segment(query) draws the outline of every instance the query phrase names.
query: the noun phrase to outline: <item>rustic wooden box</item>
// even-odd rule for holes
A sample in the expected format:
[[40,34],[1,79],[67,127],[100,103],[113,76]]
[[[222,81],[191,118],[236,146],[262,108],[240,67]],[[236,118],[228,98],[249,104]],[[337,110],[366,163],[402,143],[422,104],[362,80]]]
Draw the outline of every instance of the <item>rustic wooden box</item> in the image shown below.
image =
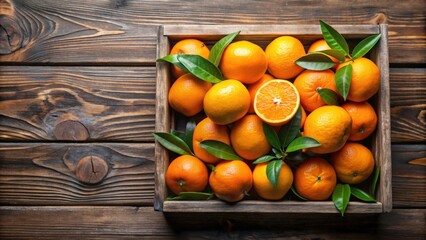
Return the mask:
[[[381,71],[381,87],[374,99],[375,108],[378,116],[378,126],[375,134],[372,138],[372,151],[375,157],[376,165],[381,167],[381,173],[377,188],[377,203],[367,203],[351,201],[345,213],[377,213],[388,212],[392,210],[391,167],[390,122],[390,105],[387,25],[332,25],[349,41],[353,39],[359,40],[373,34],[382,33],[381,40],[371,52],[370,57],[379,67]],[[169,154],[160,144],[156,143],[155,148],[156,165],[155,184],[155,209],[164,212],[230,212],[295,213],[338,213],[332,201],[278,201],[244,200],[234,204],[229,204],[219,200],[199,201],[165,201],[168,193],[164,178],[169,161]],[[169,54],[171,43],[184,38],[196,38],[206,42],[213,42],[232,32],[241,31],[239,35],[234,41],[243,39],[252,41],[263,47],[275,38],[280,36],[287,35],[295,36],[307,45],[322,37],[319,25],[227,25],[223,26],[211,25],[168,25],[160,27],[158,36],[157,57],[163,57]],[[157,67],[156,118],[156,132],[169,132],[174,125],[174,114],[168,105],[167,94],[172,81],[168,63],[158,62]]]

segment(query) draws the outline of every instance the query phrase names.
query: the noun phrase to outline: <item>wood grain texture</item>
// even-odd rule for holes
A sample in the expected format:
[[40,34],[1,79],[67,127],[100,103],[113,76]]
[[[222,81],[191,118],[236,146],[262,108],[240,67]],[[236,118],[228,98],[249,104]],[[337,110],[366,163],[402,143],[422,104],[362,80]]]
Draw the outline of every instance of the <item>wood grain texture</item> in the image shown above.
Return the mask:
[[156,55],[155,46],[158,26],[162,24],[215,24],[219,25],[238,24],[318,24],[318,19],[324,20],[331,24],[366,24],[389,23],[390,63],[426,63],[426,45],[424,35],[426,23],[426,3],[416,0],[389,2],[383,1],[373,2],[366,0],[358,1],[354,4],[348,4],[343,1],[322,2],[314,1],[293,1],[289,2],[273,1],[266,2],[253,0],[247,1],[242,5],[229,1],[211,1],[207,0],[189,1],[144,0],[134,1],[109,1],[96,0],[88,2],[81,0],[72,1],[4,0],[12,2],[15,11],[8,12],[9,21],[3,23],[2,29],[17,29],[2,33],[15,41],[14,46],[17,50],[9,54],[0,56],[0,62],[48,63],[53,64],[78,64],[85,63],[98,64],[102,63],[113,64],[153,64]]
[[399,144],[394,144],[392,149],[393,169],[393,179],[392,177],[394,207],[413,208],[426,208],[426,166],[422,165],[413,164],[412,161],[423,159],[426,159],[426,144],[405,145]]
[[391,116],[392,134],[391,136],[392,142],[426,142],[426,68],[390,68],[391,102]]
[[155,125],[155,68],[149,67],[140,68],[130,67],[49,67],[27,66],[3,66],[0,70],[0,140],[13,141],[65,140],[70,141],[76,140],[81,141],[137,141],[142,142],[153,141],[152,133]]
[[[152,205],[154,192],[154,144],[56,144],[36,144],[0,143],[0,205],[132,205],[136,206],[145,205]],[[80,160],[87,156],[93,156],[104,159],[109,169],[104,179],[99,184],[84,184],[76,174]]]
[[156,212],[150,207],[4,207],[0,207],[0,238],[5,239],[13,238],[24,239],[33,239],[37,238],[48,239],[74,239],[78,238],[101,239],[146,239],[271,239],[280,239],[284,238],[301,239],[424,239],[426,232],[424,227],[426,210],[422,209],[417,210],[397,209],[388,214],[376,215],[351,215],[343,218],[337,215],[310,215],[309,217],[297,215],[245,214],[238,215],[232,214],[170,214],[164,215],[160,212]]

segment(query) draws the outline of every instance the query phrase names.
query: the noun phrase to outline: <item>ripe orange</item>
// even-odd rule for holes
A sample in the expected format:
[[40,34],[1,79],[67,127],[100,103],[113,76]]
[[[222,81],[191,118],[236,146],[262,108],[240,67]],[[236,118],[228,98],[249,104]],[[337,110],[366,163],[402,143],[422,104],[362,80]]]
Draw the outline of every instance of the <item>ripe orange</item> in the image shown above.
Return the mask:
[[295,64],[295,61],[306,54],[303,44],[296,38],[289,36],[283,36],[275,39],[266,47],[265,51],[268,62],[268,70],[271,74],[277,78],[290,79],[296,77],[299,73],[303,71],[303,68]]
[[203,103],[204,97],[208,90],[211,88],[212,84],[208,82],[202,80],[189,73],[180,77],[174,82],[169,91],[168,96],[168,101],[170,106],[176,111],[186,116],[193,116],[202,111],[203,107]]
[[293,181],[293,175],[292,171],[288,165],[283,162],[276,186],[273,186],[268,179],[266,173],[266,168],[268,163],[257,164],[253,171],[253,186],[258,195],[264,199],[271,200],[278,200],[284,197],[284,195],[288,192],[292,185]]
[[218,158],[209,153],[200,146],[200,142],[207,140],[216,140],[224,143],[230,145],[230,140],[228,128],[225,126],[216,124],[209,118],[205,118],[197,124],[194,130],[193,135],[193,148],[195,155],[203,161],[207,163],[217,163],[222,160]]
[[236,80],[224,80],[214,85],[206,94],[204,98],[204,110],[207,116],[214,122],[221,125],[225,125],[236,121],[244,116],[247,112],[250,105],[250,95],[248,91],[244,85],[240,82]]
[[268,74],[264,74],[260,79],[254,83],[247,86],[248,91],[249,91],[251,98],[250,109],[249,107],[248,113],[255,113],[254,108],[254,101],[255,95],[258,89],[265,83],[275,78]]
[[[320,39],[311,44],[311,45],[308,50],[308,53],[325,50],[327,50],[331,49],[328,45],[326,41],[324,39]],[[330,58],[333,62],[338,63],[339,63],[339,60],[335,58],[330,56]],[[334,70],[337,66],[337,64],[333,66],[333,68]]]
[[239,201],[244,198],[244,195],[248,193],[252,187],[253,178],[251,169],[245,162],[238,160],[234,160],[230,161],[223,161],[218,164],[212,171],[209,178],[209,183],[211,187],[217,198],[224,200],[228,202],[235,202]]
[[325,159],[321,158],[311,158],[302,162],[296,170],[294,174],[294,182],[296,191],[303,197],[309,200],[326,200],[330,197],[333,192],[336,185],[336,174],[333,168]]
[[294,85],[290,82],[286,80],[275,79],[267,82],[259,88],[255,96],[254,103],[254,108],[257,115],[264,121],[272,126],[277,126],[282,125],[286,123],[291,120],[296,113],[298,108],[300,104],[300,97],[298,92]]
[[166,171],[165,177],[166,183],[169,188],[173,193],[178,194],[181,192],[196,191],[203,191],[207,185],[208,181],[208,170],[204,163],[197,158],[190,155],[182,155],[173,160],[170,164]]
[[294,85],[297,89],[300,95],[300,100],[303,107],[306,111],[311,112],[318,108],[327,104],[321,99],[320,95],[317,91],[317,89],[326,88],[330,89],[337,93],[337,89],[335,85],[334,78],[334,71],[327,69],[326,70],[320,71],[307,70],[303,71],[300,75],[298,75],[294,82]]
[[311,137],[317,140],[322,146],[308,149],[313,153],[324,154],[333,152],[337,151],[343,147],[347,140],[351,132],[352,120],[349,114],[342,107],[336,106],[328,106],[330,105],[318,108],[308,115],[305,122],[304,129],[304,136]]
[[230,136],[232,145],[236,153],[241,157],[247,160],[254,160],[266,154],[271,150],[271,146],[267,140],[263,130],[263,122],[257,115],[253,114],[249,114],[244,117],[236,122],[232,127]]
[[302,129],[304,126],[304,124],[306,120],[307,115],[306,112],[303,107],[301,107],[302,111],[302,116],[300,129]]
[[366,147],[361,144],[353,142],[348,142],[342,149],[336,152],[331,155],[331,162],[337,174],[338,179],[344,183],[353,184],[357,184],[362,182],[370,176],[374,169],[374,158],[372,152]]
[[352,102],[348,101],[341,106],[348,112],[352,119],[352,128],[351,133],[348,140],[354,141],[358,141],[362,140],[366,138],[372,134],[376,128],[377,124],[377,116],[372,106],[367,102]]
[[255,44],[248,41],[239,41],[230,44],[227,46],[223,53],[219,67],[221,69],[224,76],[229,79],[235,79],[241,81],[242,83],[249,84],[253,83],[260,79],[267,69],[268,62],[265,54],[262,48]]
[[356,102],[361,102],[366,101],[379,91],[380,83],[380,71],[376,64],[370,60],[366,58],[362,57],[346,63],[338,65],[337,71],[342,67],[348,64],[351,64],[353,69],[352,72],[352,78],[350,86],[349,93],[346,99]]
[[[196,39],[185,39],[176,43],[173,47],[170,52],[170,54],[197,54],[207,59],[209,57],[210,51],[206,45],[202,42]],[[175,78],[177,78],[185,74],[183,70],[178,67],[173,65],[172,68],[172,73]]]

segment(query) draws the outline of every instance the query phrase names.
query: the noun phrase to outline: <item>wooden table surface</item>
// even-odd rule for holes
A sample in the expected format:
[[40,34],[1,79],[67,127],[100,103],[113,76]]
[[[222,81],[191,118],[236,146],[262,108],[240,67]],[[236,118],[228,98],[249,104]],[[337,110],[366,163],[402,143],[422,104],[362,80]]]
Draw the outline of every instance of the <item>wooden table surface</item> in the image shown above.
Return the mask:
[[[128,0],[78,0],[68,1],[46,0],[0,0],[0,238],[34,239],[77,238],[199,238],[212,239],[233,238],[266,239],[286,237],[293,239],[426,239],[426,233],[426,53],[426,2],[422,0],[392,1],[337,1],[260,1],[208,0],[204,1]],[[391,91],[391,117],[393,209],[391,213],[376,215],[326,215],[210,214],[165,214],[153,211],[154,183],[154,140],[151,134],[155,124],[155,67],[157,32],[160,24],[318,24],[319,18],[331,24],[389,24],[390,79]],[[89,156],[86,167],[95,161],[96,155],[105,160],[110,169],[104,180],[97,184],[84,184],[97,179],[83,179],[76,173],[83,168],[76,163],[85,156]]]

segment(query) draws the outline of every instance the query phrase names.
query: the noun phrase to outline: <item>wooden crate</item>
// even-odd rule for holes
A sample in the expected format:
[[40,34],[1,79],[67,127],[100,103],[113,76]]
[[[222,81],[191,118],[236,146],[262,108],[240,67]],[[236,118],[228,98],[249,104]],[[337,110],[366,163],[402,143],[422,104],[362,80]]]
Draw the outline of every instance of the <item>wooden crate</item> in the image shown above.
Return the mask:
[[[348,206],[346,213],[375,213],[390,212],[392,207],[391,176],[390,109],[389,76],[387,24],[381,25],[333,25],[348,40],[359,40],[373,34],[382,33],[381,39],[371,52],[370,57],[379,67],[381,71],[381,86],[379,91],[373,99],[378,118],[378,126],[376,132],[372,138],[372,151],[375,157],[376,165],[381,167],[381,173],[377,188],[376,203],[367,203],[351,201]],[[155,186],[155,198],[154,209],[165,212],[238,212],[291,213],[338,213],[332,201],[280,201],[244,200],[234,204],[229,204],[220,200],[198,201],[165,201],[168,191],[165,182],[165,172],[169,163],[169,154],[160,144],[156,143],[155,148],[156,163]],[[319,25],[227,25],[223,26],[211,25],[168,25],[160,27],[158,36],[157,57],[161,58],[169,54],[171,44],[178,40],[186,38],[196,38],[209,43],[213,42],[232,32],[241,31],[235,40],[249,40],[263,47],[277,37],[285,35],[294,36],[301,40],[303,44],[308,45],[315,40],[322,38],[320,27]],[[157,65],[156,132],[169,132],[174,125],[174,114],[168,105],[167,94],[172,81],[168,63],[159,62]]]

